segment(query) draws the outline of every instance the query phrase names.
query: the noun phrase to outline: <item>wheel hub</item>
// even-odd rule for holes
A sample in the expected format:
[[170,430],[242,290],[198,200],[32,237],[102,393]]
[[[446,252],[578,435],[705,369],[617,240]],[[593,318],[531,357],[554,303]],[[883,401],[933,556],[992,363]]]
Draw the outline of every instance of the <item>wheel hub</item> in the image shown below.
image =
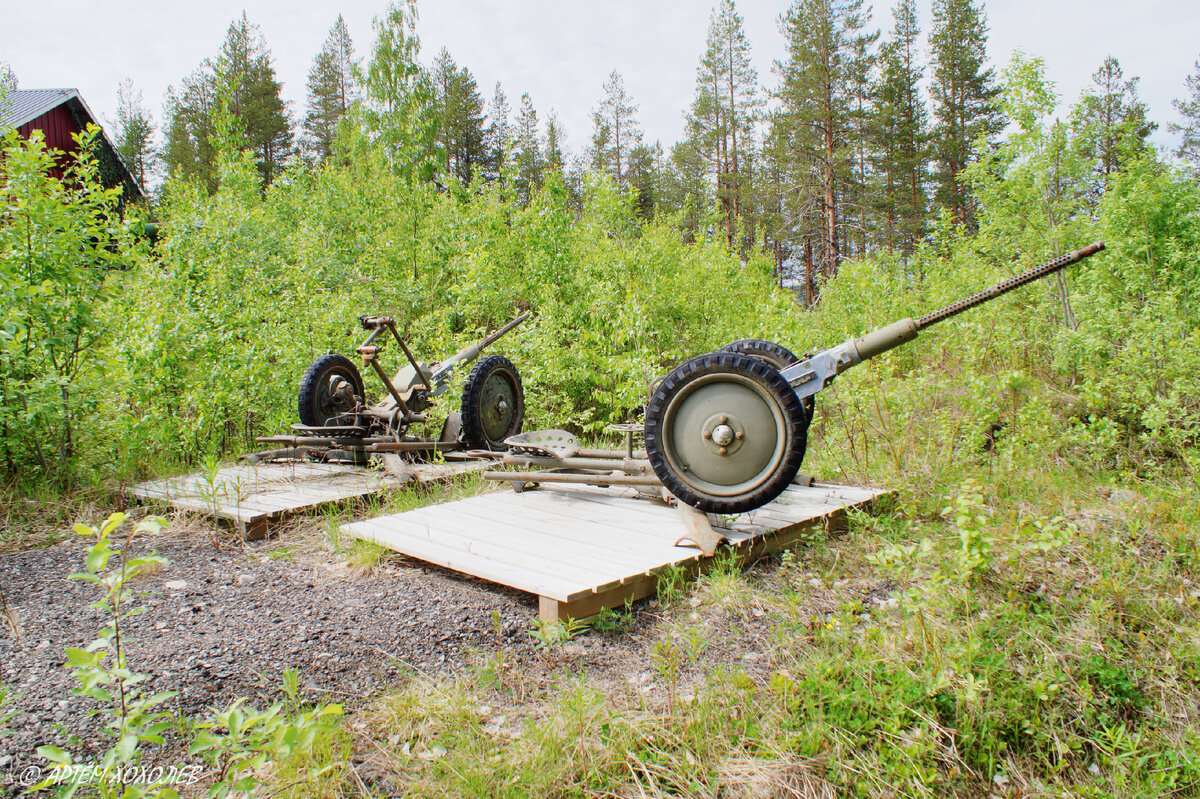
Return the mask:
[[732,374],[718,374],[701,378],[691,383],[670,402],[665,414],[667,441],[666,454],[678,474],[687,482],[705,493],[722,496],[736,495],[753,489],[769,478],[787,450],[785,424],[780,410],[754,381]]

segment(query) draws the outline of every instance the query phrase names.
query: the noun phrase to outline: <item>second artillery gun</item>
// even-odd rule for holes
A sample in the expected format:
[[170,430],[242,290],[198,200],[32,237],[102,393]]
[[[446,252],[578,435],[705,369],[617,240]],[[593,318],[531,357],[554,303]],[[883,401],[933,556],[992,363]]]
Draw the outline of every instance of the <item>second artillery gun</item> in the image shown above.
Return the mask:
[[[359,323],[370,334],[355,350],[363,366],[375,371],[385,390],[380,401],[370,402],[359,367],[348,357],[335,353],[324,355],[312,363],[301,378],[298,395],[299,424],[292,425],[292,434],[257,438],[260,443],[275,444],[279,448],[253,454],[251,461],[303,458],[363,464],[373,455],[418,455],[459,450],[506,450],[505,439],[521,432],[525,405],[523,386],[518,370],[508,358],[490,354],[474,365],[464,383],[459,411],[448,414],[438,439],[411,434],[413,429],[428,422],[425,412],[449,387],[451,376],[479,358],[482,351],[528,318],[527,312],[484,338],[440,362],[428,363],[416,359],[391,316],[360,316]],[[408,361],[391,379],[378,358],[390,337]]]
[[1102,251],[1105,244],[1100,242],[1067,254],[917,319],[903,319],[852,340],[801,359],[779,344],[753,339],[735,342],[716,352],[698,356],[679,365],[659,383],[650,397],[644,420],[645,447],[649,464],[664,487],[682,502],[709,513],[734,514],[749,511],[772,501],[793,481],[804,458],[816,394],[846,370],[916,338],[919,331]]

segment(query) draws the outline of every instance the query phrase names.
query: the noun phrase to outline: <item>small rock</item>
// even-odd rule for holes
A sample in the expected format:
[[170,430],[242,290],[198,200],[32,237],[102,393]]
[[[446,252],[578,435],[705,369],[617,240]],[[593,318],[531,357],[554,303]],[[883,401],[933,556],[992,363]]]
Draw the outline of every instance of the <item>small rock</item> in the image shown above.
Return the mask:
[[248,573],[238,574],[237,581],[238,585],[243,586],[253,584],[257,579],[256,575]]
[[1093,762],[1088,766],[1088,772],[1094,776],[1101,776],[1101,770],[1097,763]]
[[1124,489],[1119,489],[1113,491],[1109,498],[1109,503],[1118,506],[1135,504],[1140,501],[1141,497],[1136,493],[1132,491]]
[[993,778],[993,783],[999,787],[1004,788],[1010,781],[1008,777],[1002,773],[996,773]]
[[562,650],[564,655],[575,657],[586,655],[587,652],[586,647],[581,644],[573,643],[563,645]]
[[186,589],[187,585],[187,580],[174,580],[172,581],[168,581],[163,584],[165,588],[172,591],[181,591]]

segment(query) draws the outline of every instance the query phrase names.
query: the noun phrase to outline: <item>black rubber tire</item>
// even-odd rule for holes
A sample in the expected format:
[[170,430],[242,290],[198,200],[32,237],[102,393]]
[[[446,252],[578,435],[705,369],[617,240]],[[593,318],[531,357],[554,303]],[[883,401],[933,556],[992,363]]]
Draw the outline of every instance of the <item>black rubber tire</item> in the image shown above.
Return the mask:
[[[463,388],[461,405],[462,437],[468,449],[484,449],[494,451],[506,451],[509,447],[503,442],[509,437],[521,433],[525,406],[523,386],[518,370],[510,360],[501,355],[488,355],[477,362],[468,375]],[[494,379],[506,380],[517,405],[509,417],[509,423],[501,430],[496,430],[484,406],[484,393],[488,382]]]
[[315,427],[324,426],[327,420],[334,415],[328,407],[326,388],[331,377],[340,376],[352,384],[356,396],[362,397],[364,393],[364,384],[357,367],[349,358],[339,354],[326,354],[312,363],[301,378],[298,397],[298,416],[302,424]]
[[[652,468],[667,489],[683,502],[705,512],[721,514],[736,514],[749,511],[771,502],[792,482],[804,458],[807,440],[808,417],[803,403],[776,369],[757,357],[733,352],[717,352],[695,357],[681,364],[666,377],[652,395],[645,415],[645,445]],[[783,420],[784,441],[782,455],[768,477],[752,489],[736,494],[722,495],[703,491],[681,478],[671,464],[666,451],[671,434],[664,426],[668,409],[675,397],[695,381],[721,374],[731,374],[757,384],[776,406]]]
[[750,338],[732,342],[720,348],[719,352],[733,352],[753,356],[765,361],[776,369],[781,370],[801,361],[794,353],[784,346],[767,340]]

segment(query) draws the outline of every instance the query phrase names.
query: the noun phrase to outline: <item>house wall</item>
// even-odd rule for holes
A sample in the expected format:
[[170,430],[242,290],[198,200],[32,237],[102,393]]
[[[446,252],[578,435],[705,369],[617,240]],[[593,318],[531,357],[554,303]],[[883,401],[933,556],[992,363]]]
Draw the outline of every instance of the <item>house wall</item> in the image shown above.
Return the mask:
[[[48,149],[56,149],[68,154],[76,151],[77,147],[72,135],[78,133],[80,129],[66,104],[63,104],[19,127],[18,132],[23,138],[29,138],[35,130],[42,130]],[[51,171],[56,178],[62,178],[62,170],[57,168]],[[66,160],[60,156],[60,162]]]

